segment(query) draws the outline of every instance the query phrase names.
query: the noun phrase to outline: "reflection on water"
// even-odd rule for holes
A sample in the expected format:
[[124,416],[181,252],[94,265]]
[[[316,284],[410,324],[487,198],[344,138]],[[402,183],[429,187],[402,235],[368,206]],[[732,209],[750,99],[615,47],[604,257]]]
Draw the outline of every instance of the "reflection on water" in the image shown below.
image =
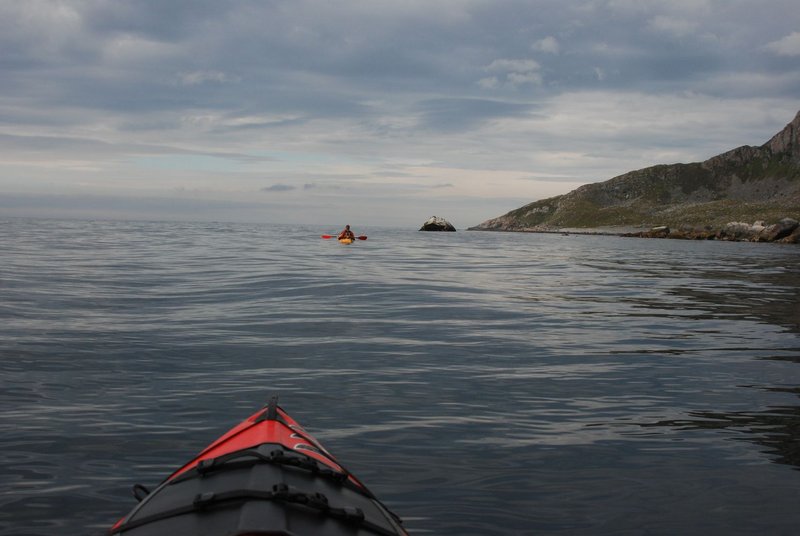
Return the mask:
[[293,415],[400,514],[413,534],[793,534],[800,521],[796,506],[800,357],[800,249],[769,244],[703,243],[578,236],[489,233],[432,233],[364,228],[371,240],[347,247],[319,239],[320,229],[298,226],[27,221],[0,223],[0,406],[0,536],[42,536],[53,533],[100,534],[133,504],[128,491],[133,483],[156,484],[176,466],[276,393]]
[[[795,470],[800,469],[800,405],[786,406],[771,406],[763,411],[756,412],[744,411],[725,413],[710,411],[690,411],[686,418],[639,424],[644,428],[653,427],[667,427],[677,430],[721,430],[733,432],[731,439],[748,441],[766,448],[763,452],[777,463],[791,465]],[[800,396],[800,387],[786,388],[770,387],[767,391],[791,393]]]

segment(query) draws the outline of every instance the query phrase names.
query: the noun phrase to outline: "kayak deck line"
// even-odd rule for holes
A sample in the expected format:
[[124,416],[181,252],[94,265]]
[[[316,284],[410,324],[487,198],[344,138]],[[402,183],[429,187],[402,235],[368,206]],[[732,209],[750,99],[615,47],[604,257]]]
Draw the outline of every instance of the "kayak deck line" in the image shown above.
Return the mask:
[[110,535],[144,536],[193,534],[199,536],[353,535],[407,536],[400,519],[381,503],[369,489],[347,470],[277,404],[277,398],[273,397],[268,405],[228,431],[168,477],[152,493],[140,485],[134,486],[134,495],[140,502],[111,528]]
[[340,521],[349,522],[359,525],[372,533],[384,536],[396,536],[398,533],[366,520],[364,512],[361,508],[349,506],[335,507],[330,505],[328,498],[324,495],[318,492],[311,494],[292,488],[285,484],[275,484],[270,492],[258,489],[238,489],[218,493],[208,492],[196,495],[191,503],[168,510],[126,522],[114,527],[113,534],[129,531],[143,526],[175,517],[198,512],[207,512],[214,507],[224,507],[233,502],[240,502],[249,500],[270,501],[281,501],[298,504]]
[[[267,456],[256,449],[241,450],[216,458],[204,459],[193,468],[184,472],[170,480],[171,485],[190,478],[203,477],[215,471],[231,470],[254,465],[260,463],[267,463],[290,466],[294,468],[306,470],[318,476],[328,478],[342,484],[348,482],[348,474],[323,467],[316,460],[303,456],[293,456],[281,449],[271,450]],[[259,447],[269,446],[265,444]]]

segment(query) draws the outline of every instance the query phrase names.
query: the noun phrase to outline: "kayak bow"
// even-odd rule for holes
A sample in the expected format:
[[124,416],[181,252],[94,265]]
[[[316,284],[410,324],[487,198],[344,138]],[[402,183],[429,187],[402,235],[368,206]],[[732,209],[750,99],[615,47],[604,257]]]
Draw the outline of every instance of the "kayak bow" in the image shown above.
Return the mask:
[[110,535],[141,536],[165,535],[230,536],[368,535],[407,536],[399,518],[388,510],[358,479],[347,470],[277,404],[274,397],[269,404],[216,440],[193,459],[177,470],[150,493],[141,485],[134,486],[134,494],[140,503],[112,527]]

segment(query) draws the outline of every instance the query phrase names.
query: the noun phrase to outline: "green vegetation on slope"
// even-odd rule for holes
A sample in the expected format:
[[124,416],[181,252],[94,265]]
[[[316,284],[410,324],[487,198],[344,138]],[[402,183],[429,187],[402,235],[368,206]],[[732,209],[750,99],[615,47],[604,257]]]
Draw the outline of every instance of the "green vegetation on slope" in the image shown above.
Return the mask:
[[696,227],[719,226],[734,221],[776,221],[785,217],[800,218],[800,112],[793,122],[762,147],[743,146],[700,163],[659,165],[627,173],[604,182],[585,185],[567,194],[534,202],[479,225],[477,229],[518,230],[623,226],[692,226]]

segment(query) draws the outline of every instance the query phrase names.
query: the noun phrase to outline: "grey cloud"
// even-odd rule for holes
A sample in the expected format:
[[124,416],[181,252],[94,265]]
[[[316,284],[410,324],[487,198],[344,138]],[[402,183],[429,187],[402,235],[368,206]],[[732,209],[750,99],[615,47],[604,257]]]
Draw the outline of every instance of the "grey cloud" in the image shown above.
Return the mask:
[[109,158],[152,157],[175,156],[196,156],[209,157],[244,163],[272,163],[274,159],[268,156],[256,156],[248,154],[223,151],[191,150],[172,145],[165,145],[130,143],[116,143],[98,139],[78,137],[54,136],[41,136],[37,135],[23,136],[4,134],[0,133],[0,154],[29,154],[57,156],[80,154],[89,155],[96,159]]
[[791,56],[793,57],[800,56],[800,32],[792,32],[792,33],[769,43],[764,46],[765,49],[780,56]]
[[226,14],[242,2],[207,0],[172,0],[168,2],[157,0],[117,0],[113,2],[99,2],[78,11],[81,15],[88,30],[105,35],[132,34],[141,35],[165,42],[174,41],[194,32],[197,25],[210,21],[224,22]]
[[290,185],[284,184],[275,184],[270,186],[262,188],[261,191],[268,192],[286,192],[291,191],[296,189],[295,187]]
[[496,100],[472,98],[436,98],[418,103],[424,126],[435,130],[458,131],[473,128],[484,122],[495,118],[524,115],[531,112],[535,107],[527,103],[518,103]]
[[[708,35],[723,39],[732,22],[715,13],[654,6],[624,9],[625,3],[508,2],[502,5],[474,3],[434,7],[416,4],[369,9],[362,4],[343,2],[332,5],[305,2],[187,1],[122,1],[72,5],[62,21],[39,14],[33,36],[0,37],[4,50],[12,50],[4,66],[21,77],[5,77],[1,87],[15,93],[28,87],[48,87],[48,101],[94,109],[133,112],[196,108],[277,112],[300,111],[311,117],[356,117],[376,113],[358,103],[366,95],[430,91],[457,98],[485,98],[492,84],[476,85],[486,74],[486,66],[498,61],[534,62],[542,68],[512,73],[508,89],[542,82],[544,91],[597,87],[597,69],[606,74],[603,87],[690,89],[695,80],[731,69],[731,62],[723,58],[731,49],[731,42],[710,43]],[[741,63],[763,71],[772,68],[748,59],[754,50],[764,50],[764,38],[756,43],[757,27],[741,35],[735,50]],[[35,53],[48,41],[57,54],[48,65]],[[611,57],[598,47],[611,50],[624,48],[638,52],[632,57]],[[746,23],[767,28],[766,15],[753,14]],[[131,41],[132,54],[113,54],[127,39]],[[36,8],[21,7],[12,12],[19,20]],[[784,23],[770,23],[778,28],[791,28],[792,16]],[[771,42],[778,43],[790,30],[773,36]],[[35,102],[37,92],[21,91]],[[245,128],[282,126],[269,123]],[[792,2],[767,2],[788,7]],[[11,29],[14,18],[3,27]]]

